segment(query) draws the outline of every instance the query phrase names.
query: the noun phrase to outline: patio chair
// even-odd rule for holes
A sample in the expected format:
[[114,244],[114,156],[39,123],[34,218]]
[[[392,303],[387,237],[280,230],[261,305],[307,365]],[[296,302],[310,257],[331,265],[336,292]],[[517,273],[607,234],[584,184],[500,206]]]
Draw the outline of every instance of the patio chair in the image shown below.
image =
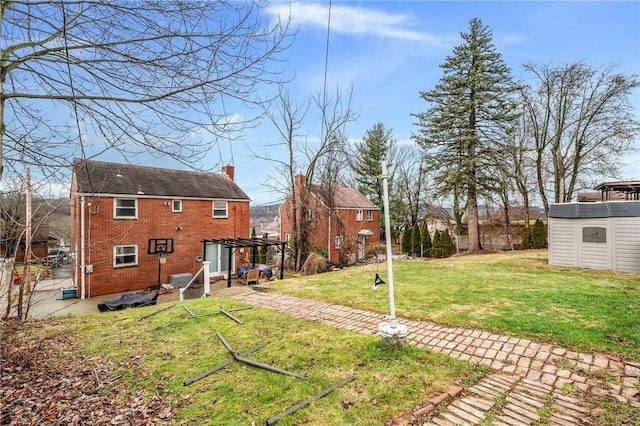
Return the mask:
[[258,284],[260,283],[259,278],[260,280],[260,271],[257,269],[250,269],[247,273],[246,277],[244,278],[240,278],[238,279],[240,283],[247,285],[254,284]]

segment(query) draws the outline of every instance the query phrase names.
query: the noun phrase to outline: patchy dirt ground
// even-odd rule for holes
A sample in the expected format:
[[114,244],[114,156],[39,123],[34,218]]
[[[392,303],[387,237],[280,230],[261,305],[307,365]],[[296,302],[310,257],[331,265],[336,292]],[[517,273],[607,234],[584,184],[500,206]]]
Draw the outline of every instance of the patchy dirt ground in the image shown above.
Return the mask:
[[[120,383],[117,371],[122,371],[123,366],[105,360],[99,357],[79,358],[73,355],[74,337],[57,334],[37,333],[42,337],[26,337],[24,325],[14,322],[0,322],[0,425],[165,425],[175,413],[175,407],[166,404],[159,395],[133,394]],[[45,327],[46,321],[29,322],[29,327]]]

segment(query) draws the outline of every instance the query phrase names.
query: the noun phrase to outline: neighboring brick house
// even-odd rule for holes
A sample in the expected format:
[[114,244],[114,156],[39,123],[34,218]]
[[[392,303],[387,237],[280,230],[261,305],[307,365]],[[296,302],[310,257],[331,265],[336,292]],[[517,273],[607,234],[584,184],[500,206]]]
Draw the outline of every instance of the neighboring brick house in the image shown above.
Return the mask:
[[[380,242],[380,209],[356,189],[352,188],[333,186],[328,188],[317,185],[310,185],[308,197],[309,209],[305,211],[298,210],[298,220],[305,219],[309,225],[309,237],[311,250],[320,249],[328,253],[329,261],[342,264],[351,263],[364,258],[368,250],[371,246]],[[279,214],[281,222],[281,238],[286,241],[294,235],[292,218],[293,214],[293,202],[291,196],[279,207]],[[294,195],[299,199],[301,193],[307,187],[304,175],[299,174],[295,178]]]
[[[15,263],[26,263],[24,225],[7,227],[6,224],[3,228],[8,229],[0,242],[0,257],[6,257],[4,258],[15,257]],[[33,230],[31,244],[31,262],[38,263],[47,262],[49,245],[57,240],[49,234],[49,225],[46,220],[41,223],[37,223],[33,225]],[[19,241],[19,245],[16,250],[16,241]]]
[[[157,285],[159,269],[162,283],[168,283],[170,274],[183,273],[196,273],[200,268],[203,255],[211,262],[210,270],[213,275],[227,275],[228,251],[215,244],[204,244],[203,239],[232,238],[249,238],[249,197],[234,183],[234,167],[224,166],[221,174],[178,170],[74,159],[71,192],[72,251],[75,255],[75,265],[72,275],[81,298],[134,290],[141,290]],[[148,253],[151,238],[172,239],[173,251],[161,265],[158,255]]]

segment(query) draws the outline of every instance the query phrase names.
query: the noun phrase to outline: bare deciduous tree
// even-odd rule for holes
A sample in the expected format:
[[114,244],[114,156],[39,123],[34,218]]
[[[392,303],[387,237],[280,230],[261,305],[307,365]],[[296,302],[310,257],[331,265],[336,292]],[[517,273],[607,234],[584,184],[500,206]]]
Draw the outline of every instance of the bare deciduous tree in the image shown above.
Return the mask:
[[[282,91],[276,105],[266,113],[280,136],[280,140],[266,146],[264,153],[259,153],[249,147],[254,157],[272,163],[281,179],[275,178],[266,183],[272,190],[281,194],[284,198],[291,197],[293,206],[292,213],[294,262],[294,268],[299,271],[310,249],[308,242],[309,222],[305,218],[310,209],[309,192],[314,183],[329,189],[336,179],[335,161],[342,161],[346,141],[345,128],[348,123],[356,119],[356,114],[351,107],[352,89],[345,97],[340,89],[336,88],[334,95],[328,97],[323,93],[312,96],[311,100],[302,104],[295,103],[286,91]],[[312,104],[317,111],[321,133],[317,140],[310,140],[301,132]],[[297,174],[304,175],[304,187],[299,189],[294,197]]]
[[[637,75],[628,76],[615,72],[614,66],[608,66],[601,70],[597,70],[581,61],[556,67],[527,64],[524,68],[537,80],[537,86],[524,91],[525,106],[531,125],[531,137],[535,143],[538,187],[546,213],[550,198],[557,202],[570,202],[583,180],[607,177],[614,177],[618,174],[621,156],[629,152],[640,129],[640,124],[634,116],[629,97],[632,91],[640,86]],[[545,176],[551,172],[551,183]]]
[[413,227],[421,220],[420,209],[428,205],[429,194],[427,186],[429,175],[425,157],[420,147],[415,144],[398,144],[392,152],[391,175],[394,190],[390,197],[392,222],[399,226],[407,223]]
[[25,1],[2,1],[0,16],[0,178],[4,167],[20,170],[26,166],[42,169],[49,176],[69,165],[71,156],[85,157],[109,150],[118,150],[126,159],[142,151],[171,157],[182,163],[194,166],[218,138],[232,137],[255,117],[241,117],[233,113],[237,106],[262,106],[265,93],[257,94],[263,83],[272,83],[280,78],[279,56],[289,45],[288,21],[269,22],[261,14],[262,3],[219,0],[192,2],[167,2],[150,0],[137,2],[79,0],[71,2],[36,2]]
[[[20,320],[28,319],[31,307],[39,300],[34,299],[34,292],[38,283],[34,278],[43,273],[48,266],[46,257],[37,257],[38,253],[34,253],[29,242],[36,236],[40,242],[47,240],[50,234],[49,222],[52,212],[64,202],[59,200],[57,204],[52,203],[48,200],[37,198],[33,202],[33,210],[27,208],[27,199],[31,196],[30,189],[25,189],[25,184],[17,182],[4,183],[11,190],[0,193],[0,255],[3,259],[0,275],[0,318],[5,319],[10,317]],[[24,268],[20,271],[16,268],[16,264],[23,264]],[[38,269],[32,269],[33,264],[39,265]],[[19,278],[17,282],[12,281],[14,276]],[[30,221],[27,215],[31,211]],[[48,256],[45,251],[41,256]]]

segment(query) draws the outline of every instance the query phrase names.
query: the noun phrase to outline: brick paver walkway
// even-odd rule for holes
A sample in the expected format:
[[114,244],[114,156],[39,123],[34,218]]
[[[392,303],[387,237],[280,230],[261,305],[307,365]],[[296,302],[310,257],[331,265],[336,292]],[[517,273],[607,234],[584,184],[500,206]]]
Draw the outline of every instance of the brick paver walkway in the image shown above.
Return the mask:
[[[407,340],[410,344],[478,365],[489,365],[494,372],[476,384],[451,398],[437,400],[438,408],[425,425],[477,425],[483,422],[497,426],[514,426],[544,424],[561,426],[584,425],[593,408],[586,399],[580,399],[574,395],[609,395],[622,402],[640,409],[640,364],[621,360],[604,354],[577,353],[557,346],[480,330],[446,327],[430,323],[398,318],[398,322],[409,327]],[[231,295],[231,298],[256,306],[277,311],[297,318],[329,324],[339,328],[372,335],[378,334],[378,328],[384,317],[379,314],[363,310],[272,293],[253,292]]]

